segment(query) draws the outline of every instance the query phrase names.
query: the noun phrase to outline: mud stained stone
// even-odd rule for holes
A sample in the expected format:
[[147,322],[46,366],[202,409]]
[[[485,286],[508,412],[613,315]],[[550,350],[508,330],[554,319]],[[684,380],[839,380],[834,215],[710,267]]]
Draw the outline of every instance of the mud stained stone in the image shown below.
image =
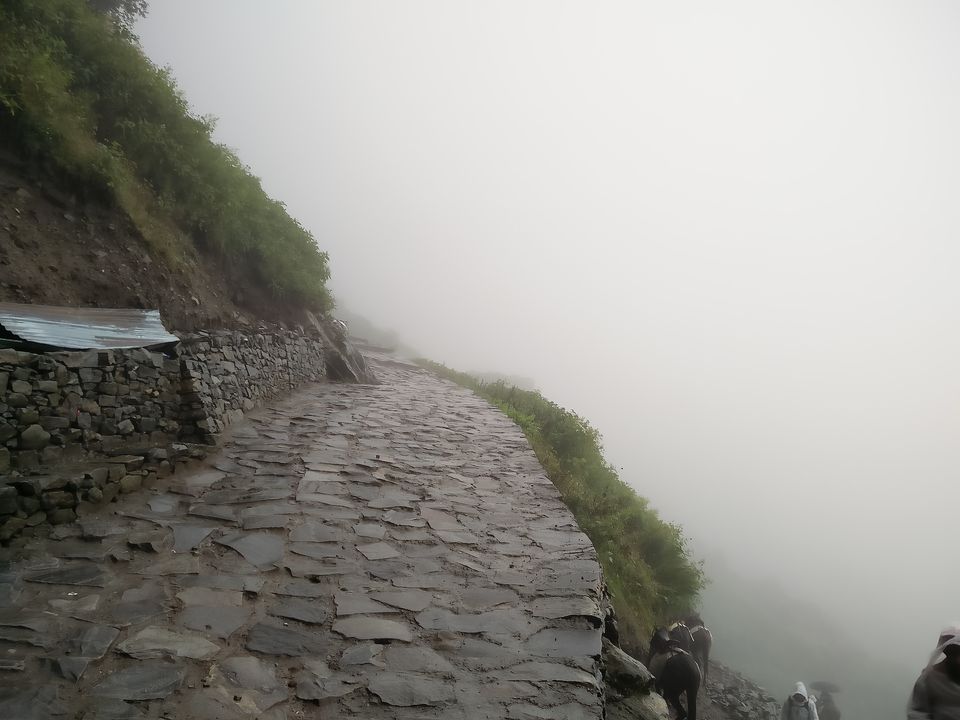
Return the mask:
[[361,614],[390,613],[397,613],[396,609],[378,602],[372,599],[365,594],[359,593],[350,593],[343,592],[335,594],[334,598],[337,609],[337,616],[343,616]]
[[404,707],[424,705],[435,706],[450,702],[455,699],[453,687],[446,682],[429,676],[409,673],[380,672],[371,676],[367,688],[383,702],[391,705]]
[[566,682],[598,686],[598,681],[596,676],[581,670],[555,663],[543,662],[524,662],[492,674],[496,678],[505,680]]
[[203,518],[226,521],[231,523],[235,523],[237,519],[237,510],[234,506],[226,505],[210,505],[203,503],[191,504],[188,510],[188,515]]
[[222,639],[227,639],[250,619],[251,611],[241,607],[221,606],[217,607],[209,606],[193,605],[186,608],[179,616],[180,623],[186,628],[208,633]]
[[98,698],[95,702],[94,707],[83,715],[83,720],[142,720],[145,716],[142,711],[132,704],[119,700],[107,698]]
[[599,628],[592,630],[568,630],[546,629],[531,636],[525,645],[526,650],[532,655],[544,657],[567,657],[600,656],[602,635]]
[[37,687],[15,688],[0,687],[0,718],[22,720],[48,720],[48,718],[67,718],[67,709],[64,703],[59,699],[57,686],[50,684]]
[[263,488],[246,490],[234,489],[215,490],[206,492],[203,496],[204,503],[216,505],[228,505],[241,504],[248,505],[259,502],[280,500],[288,498],[293,494],[289,489],[281,488]]
[[290,521],[290,516],[286,515],[255,515],[242,518],[242,526],[244,530],[269,529],[285,529]]
[[122,602],[111,605],[107,609],[111,624],[120,627],[139,624],[166,612],[166,607],[158,601],[151,600]]
[[23,574],[23,579],[29,582],[47,584],[56,584],[97,587],[105,587],[107,577],[95,563],[83,563],[64,567]]
[[231,547],[253,565],[260,569],[267,569],[280,562],[283,558],[284,549],[282,540],[275,535],[267,533],[234,533],[215,540],[217,544]]
[[557,619],[582,616],[587,617],[597,622],[602,622],[602,614],[596,601],[586,596],[560,596],[536,598],[529,606],[534,616],[550,619]]
[[84,658],[99,659],[105,655],[119,634],[119,630],[114,627],[106,625],[92,625],[80,633],[74,643],[78,651],[78,655]]
[[340,659],[340,666],[367,665],[373,665],[383,668],[384,662],[380,659],[384,646],[376,643],[362,643],[351,647],[344,650]]
[[306,580],[293,580],[280,583],[275,592],[276,595],[304,598],[316,598],[333,595],[338,589],[336,585],[327,583],[313,582]]
[[326,655],[329,645],[322,637],[299,629],[289,629],[261,622],[253,626],[249,632],[245,646],[248,650],[271,655],[298,656],[321,656]]
[[324,662],[316,660],[305,660],[304,668],[296,677],[296,697],[303,700],[324,700],[329,698],[342,697],[361,687],[361,677],[337,673],[333,673]]
[[193,659],[207,659],[219,651],[220,647],[198,636],[179,633],[156,626],[149,626],[128,638],[117,645],[117,650],[122,653],[141,660],[168,657],[183,657]]
[[145,661],[108,675],[105,680],[89,690],[92,695],[130,701],[139,701],[165,698],[178,689],[183,679],[183,671],[179,665],[157,661]]
[[338,543],[299,542],[291,542],[288,547],[290,552],[314,559],[337,558],[344,558],[343,548]]
[[363,640],[394,640],[408,642],[413,641],[413,634],[407,625],[397,621],[365,616],[353,616],[348,618],[336,621],[333,625],[334,631],[349,638]]
[[74,559],[87,560],[95,562],[104,562],[109,551],[104,546],[97,542],[64,542],[59,544],[54,549],[55,556],[66,559]]
[[[251,700],[258,710],[263,712],[289,699],[286,683],[277,678],[272,665],[250,656],[240,656],[226,659],[218,666],[214,666],[210,673],[211,691],[227,706],[244,718],[248,718],[254,708],[250,707]],[[286,718],[285,714],[279,715],[254,713],[259,718]],[[230,717],[232,715],[208,714],[201,715],[210,718]],[[243,693],[237,693],[237,689],[242,689]]]
[[383,515],[383,520],[389,524],[405,527],[421,528],[426,526],[426,520],[418,514],[413,512],[407,512],[395,510],[391,510]]
[[599,712],[590,712],[582,705],[578,703],[569,703],[548,707],[542,707],[526,703],[519,703],[508,706],[506,717],[510,720],[587,720],[595,719],[600,720],[601,716]]
[[466,588],[459,595],[461,605],[470,610],[478,610],[490,608],[504,604],[519,604],[519,595],[513,591],[505,588]]
[[354,507],[355,503],[347,498],[339,496],[320,493],[298,493],[297,498],[298,502],[316,503],[349,509]]
[[515,608],[491,611],[475,614],[457,614],[441,608],[430,608],[416,615],[416,620],[424,629],[473,634],[484,633],[495,635],[518,635],[525,637],[535,633],[542,626],[539,622],[527,617],[521,610]]
[[438,510],[427,508],[421,508],[421,515],[433,530],[452,531],[461,531],[465,530],[464,526],[452,515]]
[[400,556],[400,552],[387,543],[383,542],[369,544],[357,545],[357,550],[369,560],[377,560],[388,559]]
[[219,667],[224,676],[235,686],[254,691],[265,693],[271,693],[284,688],[285,684],[277,678],[274,668],[263,661],[251,656],[235,656],[227,659],[220,663]]
[[268,614],[277,617],[291,619],[310,624],[322,624],[330,618],[331,613],[324,603],[318,600],[312,600],[308,601],[290,598],[279,601],[268,609]]
[[421,646],[404,646],[395,645],[386,647],[383,657],[387,666],[393,668],[402,668],[405,672],[426,673],[431,673],[443,675],[449,675],[455,673],[455,668],[445,659],[429,647]]
[[200,587],[191,587],[177,593],[176,597],[186,606],[198,605],[212,607],[233,607],[237,608],[243,606],[243,596],[241,591],[222,590]]
[[402,609],[414,612],[419,612],[429,607],[434,597],[433,593],[414,589],[409,590],[387,591],[371,593],[371,597],[380,602]]
[[302,578],[315,578],[349,574],[357,570],[355,563],[336,559],[329,559],[325,562],[299,556],[294,556],[283,561],[282,565],[293,577]]
[[289,539],[293,542],[331,542],[341,540],[344,534],[343,530],[335,527],[326,525],[318,521],[308,520],[301,524],[291,529],[289,533]]
[[216,529],[216,526],[191,525],[173,525],[173,535],[174,539],[173,550],[176,553],[181,553],[188,552],[198,546],[212,531]]
[[386,528],[379,524],[375,523],[361,523],[354,525],[354,531],[357,536],[377,540],[382,540],[384,537],[386,532]]
[[200,587],[214,589],[239,591],[256,594],[261,591],[265,582],[264,578],[256,576],[214,575],[205,575],[193,577],[188,576],[177,578],[177,584],[185,588]]

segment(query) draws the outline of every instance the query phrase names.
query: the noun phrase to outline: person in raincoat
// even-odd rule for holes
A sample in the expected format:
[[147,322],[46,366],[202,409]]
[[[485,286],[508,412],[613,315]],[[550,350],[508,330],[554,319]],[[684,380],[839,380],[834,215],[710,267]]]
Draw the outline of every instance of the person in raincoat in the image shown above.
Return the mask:
[[788,699],[784,702],[781,712],[781,720],[819,720],[815,698],[811,697],[808,693],[806,687],[803,682],[797,682],[794,691]]
[[960,624],[943,629],[940,635],[937,646],[931,656],[928,664],[916,682],[907,709],[907,720],[960,720]]

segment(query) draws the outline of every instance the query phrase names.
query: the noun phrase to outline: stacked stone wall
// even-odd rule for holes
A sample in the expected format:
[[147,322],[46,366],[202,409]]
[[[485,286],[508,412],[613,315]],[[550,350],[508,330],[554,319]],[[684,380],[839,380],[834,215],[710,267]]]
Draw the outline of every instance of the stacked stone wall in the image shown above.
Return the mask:
[[324,380],[326,376],[324,344],[316,337],[286,333],[260,334],[223,333],[188,337],[181,344],[184,383],[181,438],[207,442],[228,425],[265,400],[278,396],[306,383]]
[[174,470],[176,461],[188,459],[192,453],[186,443],[211,443],[226,426],[263,401],[284,394],[299,385],[325,379],[324,345],[320,337],[284,332],[267,333],[223,333],[192,336],[167,353],[133,350],[37,353],[0,349],[0,542],[30,526],[45,522],[56,524],[74,519],[81,504],[106,502]]
[[181,396],[181,364],[179,358],[142,350],[33,354],[5,348],[0,354],[0,473],[15,471],[25,474],[68,461],[81,459],[91,453],[107,453],[123,446],[164,446],[176,440],[180,430]]

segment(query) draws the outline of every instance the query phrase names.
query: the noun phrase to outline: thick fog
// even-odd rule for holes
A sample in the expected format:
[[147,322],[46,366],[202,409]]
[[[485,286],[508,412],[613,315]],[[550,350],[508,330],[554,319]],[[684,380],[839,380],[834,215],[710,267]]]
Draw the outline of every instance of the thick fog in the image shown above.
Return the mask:
[[[960,282],[960,92],[960,6],[954,2],[708,2],[298,2],[157,0],[139,30],[147,54],[173,70],[195,112],[219,116],[218,134],[311,231],[331,256],[334,290],[341,305],[395,331],[425,355],[463,370],[495,371],[532,377],[545,395],[589,418],[603,433],[610,459],[665,518],[683,524],[700,558],[717,558],[719,606],[742,592],[755,599],[765,586],[811,611],[776,618],[791,634],[817,633],[832,622],[853,657],[898,668],[892,690],[877,672],[877,690],[903,702],[942,625],[960,616],[954,523],[960,498]],[[797,668],[796,676],[761,678],[784,696],[795,679],[816,680]],[[709,592],[705,615],[714,628],[720,658],[729,630],[710,617]]]

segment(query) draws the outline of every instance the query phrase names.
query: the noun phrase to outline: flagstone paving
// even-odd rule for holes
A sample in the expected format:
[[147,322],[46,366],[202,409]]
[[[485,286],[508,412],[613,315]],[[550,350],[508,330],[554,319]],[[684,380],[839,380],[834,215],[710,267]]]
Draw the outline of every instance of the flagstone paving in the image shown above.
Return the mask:
[[547,479],[521,432],[511,421],[469,392],[405,364],[382,362],[376,365],[380,386],[315,385],[255,412],[238,424],[206,464],[50,531],[50,538],[23,540],[0,552],[0,718],[78,718],[88,720],[155,718],[281,719],[296,718],[601,718],[603,701],[598,669],[601,642],[600,573],[594,550]]

